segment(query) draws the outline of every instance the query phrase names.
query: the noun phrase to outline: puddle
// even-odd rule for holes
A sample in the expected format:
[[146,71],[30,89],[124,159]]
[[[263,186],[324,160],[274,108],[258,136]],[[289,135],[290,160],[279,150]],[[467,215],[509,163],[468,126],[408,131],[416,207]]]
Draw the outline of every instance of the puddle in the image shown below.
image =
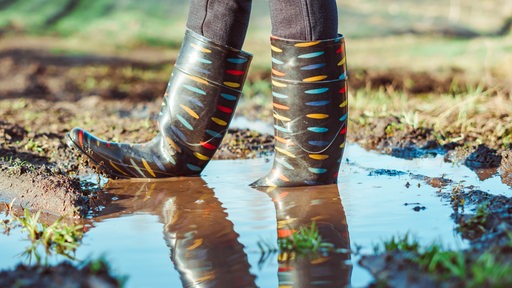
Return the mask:
[[[221,160],[211,162],[203,173],[203,177],[153,181],[114,181],[106,184],[113,200],[93,219],[76,256],[80,259],[105,256],[117,274],[130,276],[126,287],[189,286],[199,282],[222,287],[227,285],[269,287],[299,283],[307,283],[311,286],[337,287],[347,285],[355,287],[366,286],[372,279],[369,273],[358,265],[359,255],[343,253],[327,254],[313,260],[302,257],[280,262],[276,253],[261,253],[257,243],[276,243],[278,236],[315,221],[323,238],[340,250],[359,247],[363,253],[371,253],[375,244],[396,235],[411,233],[424,245],[437,241],[452,249],[463,249],[469,244],[454,232],[455,225],[451,217],[452,207],[437,195],[439,189],[425,183],[425,177],[444,177],[452,182],[446,189],[461,182],[487,192],[512,196],[512,191],[495,173],[481,182],[479,174],[463,166],[456,166],[444,162],[441,156],[409,160],[402,159],[367,151],[355,145],[348,145],[344,164],[340,172],[339,184],[312,188],[279,189],[260,191],[247,186],[265,173],[272,165],[268,159],[238,160]],[[12,268],[22,260],[19,255],[28,244],[15,229],[10,236],[0,235],[0,269]]]

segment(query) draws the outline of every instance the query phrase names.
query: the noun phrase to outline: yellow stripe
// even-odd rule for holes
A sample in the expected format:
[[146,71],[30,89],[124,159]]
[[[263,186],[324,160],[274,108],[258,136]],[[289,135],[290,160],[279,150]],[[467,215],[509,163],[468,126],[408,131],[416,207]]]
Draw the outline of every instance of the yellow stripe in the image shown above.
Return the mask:
[[345,142],[344,142],[338,147],[340,148],[344,148],[345,146]]
[[221,126],[226,126],[227,124],[227,122],[223,120],[216,117],[212,117],[211,120],[217,124]]
[[110,165],[115,169],[126,176],[131,177],[128,174],[123,171],[110,160],[109,161]]
[[142,162],[145,168],[152,176],[156,178],[156,175],[155,174],[147,162],[143,159],[142,158]]
[[296,158],[296,156],[288,151],[285,150],[278,147],[275,147],[275,150],[287,156],[292,158]]
[[180,107],[186,111],[189,115],[196,119],[199,119],[199,115],[193,111],[193,110],[186,106],[182,104],[180,104]]
[[275,46],[271,45],[271,50],[275,52],[279,52],[278,53],[282,52],[282,49],[279,48]]
[[188,75],[189,78],[194,81],[204,84],[208,85],[208,82],[205,80],[196,76]]
[[345,64],[345,58],[342,58],[338,64],[337,65],[337,66],[341,66],[341,65]]
[[290,121],[292,120],[288,118],[277,114],[273,114],[274,118],[278,120],[285,121]]
[[317,75],[319,76],[315,76],[303,79],[304,82],[314,82],[323,80],[327,78],[327,75]]
[[229,87],[235,88],[239,88],[241,85],[239,83],[233,82],[224,82],[223,84]]
[[298,43],[293,46],[297,47],[310,47],[318,44],[322,41],[313,41],[315,42],[310,42]]
[[283,83],[275,81],[276,80],[272,80],[272,85],[276,86],[277,87],[287,87],[287,85]]
[[272,187],[276,187],[277,185],[270,180],[271,179],[266,178],[265,181],[267,185],[267,186]]
[[200,246],[201,246],[202,242],[203,244],[203,240],[201,237],[200,239],[196,239],[192,245],[187,248],[188,251],[193,250]]
[[201,160],[205,161],[210,159],[209,157],[197,152],[194,152],[193,155],[200,160]]
[[348,103],[348,99],[346,100],[345,101],[341,103],[339,107],[342,108],[346,107]]
[[318,154],[309,154],[309,157],[315,160],[324,160],[330,157],[328,155]]
[[213,52],[209,49],[202,47],[201,47],[197,45],[192,43],[191,46],[192,47],[195,49],[196,49],[204,53],[210,53]]
[[329,117],[329,115],[327,114],[308,114],[306,115],[308,118],[317,119],[324,119]]

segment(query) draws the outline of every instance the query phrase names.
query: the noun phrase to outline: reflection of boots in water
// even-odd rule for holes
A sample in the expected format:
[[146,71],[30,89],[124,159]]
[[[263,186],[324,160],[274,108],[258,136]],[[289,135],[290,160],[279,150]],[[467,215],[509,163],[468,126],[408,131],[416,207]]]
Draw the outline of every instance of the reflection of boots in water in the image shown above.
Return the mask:
[[159,133],[152,141],[142,144],[116,143],[102,140],[79,128],[74,128],[68,135],[68,143],[90,158],[97,166],[111,177],[120,178],[156,178],[186,175],[198,175],[210,160],[224,137],[241,93],[252,56],[242,51],[218,44],[192,31],[187,32],[167,88],[159,116]]
[[273,37],[271,41],[272,55],[272,79],[273,111],[275,134],[275,156],[272,170],[268,175],[252,184],[254,186],[297,186],[331,184],[336,183],[337,179],[345,142],[347,123],[347,88],[344,38],[340,36],[334,39],[308,42],[286,40]]
[[164,203],[163,212],[165,226],[164,233],[167,244],[171,250],[171,257],[185,287],[255,287],[255,277],[249,273],[250,266],[242,244],[238,242],[238,234],[234,232],[232,223],[227,218],[227,214],[218,199],[214,197],[213,191],[204,189],[192,190],[178,194]]
[[318,255],[314,257],[295,254],[292,259],[279,259],[279,269],[278,273],[279,285],[288,285],[292,287],[344,287],[350,284],[351,266],[345,263],[350,259],[350,243],[345,215],[336,185],[325,185],[316,187],[298,188],[268,188],[267,194],[273,199],[276,210],[278,229],[278,238],[288,237],[302,227],[309,227],[315,222],[322,240],[333,245],[337,252],[330,252],[325,255]]

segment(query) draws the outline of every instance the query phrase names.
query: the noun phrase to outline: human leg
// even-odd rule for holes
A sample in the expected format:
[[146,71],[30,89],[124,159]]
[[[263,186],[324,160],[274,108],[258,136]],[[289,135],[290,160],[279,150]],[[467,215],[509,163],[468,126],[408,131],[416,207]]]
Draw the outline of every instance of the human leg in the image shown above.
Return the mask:
[[[201,30],[193,24],[203,15],[201,22],[208,23],[216,19],[221,23],[224,19],[220,18],[225,12],[218,8],[222,5],[237,17],[228,25],[239,25],[239,23],[248,23],[250,1],[232,0],[217,0],[201,1],[197,0],[190,10],[191,25],[185,34],[184,41],[166,90],[158,120],[159,132],[155,138],[145,144],[116,143],[102,140],[79,128],[74,128],[68,135],[68,143],[92,160],[98,168],[111,177],[120,178],[153,178],[195,175],[199,174],[212,157],[226,132],[242,90],[252,55],[240,50],[247,29],[242,27],[211,30],[205,28]],[[233,30],[240,34],[231,36],[239,40],[232,43],[222,33],[233,33]],[[212,41],[202,34],[206,33],[217,40]],[[241,6],[246,13],[239,13]],[[229,47],[229,43],[240,47]],[[204,14],[205,9],[208,13]]]
[[[279,35],[271,37],[272,61],[272,80],[273,110],[275,134],[275,154],[273,167],[270,173],[251,185],[256,186],[295,186],[332,184],[336,182],[345,143],[347,120],[347,92],[344,38],[336,33],[337,27],[337,14],[335,1],[299,1],[302,5],[293,4],[289,1],[276,1],[271,1],[273,32]],[[292,18],[301,19],[295,26],[287,25]],[[322,23],[328,27],[313,27],[313,23]],[[330,11],[323,11],[329,6]],[[318,19],[322,14],[325,19]]]

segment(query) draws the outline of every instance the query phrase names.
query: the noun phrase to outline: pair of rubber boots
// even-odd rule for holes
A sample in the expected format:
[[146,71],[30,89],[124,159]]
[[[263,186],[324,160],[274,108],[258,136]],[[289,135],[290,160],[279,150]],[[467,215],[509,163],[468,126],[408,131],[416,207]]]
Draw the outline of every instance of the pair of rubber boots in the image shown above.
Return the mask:
[[[120,143],[104,141],[79,128],[74,128],[68,135],[68,143],[90,158],[98,168],[113,178],[156,178],[199,175],[217,150],[226,132],[241,94],[252,57],[249,53],[214,43],[206,38],[191,31],[187,31],[180,52],[169,81],[159,116],[159,134],[149,142],[141,144]],[[272,170],[264,177],[254,182],[252,186],[298,186],[332,184],[336,182],[344,147],[347,123],[347,92],[344,38],[340,36],[334,39],[309,42],[292,41],[271,37],[272,59],[272,89],[275,136],[275,156]]]

